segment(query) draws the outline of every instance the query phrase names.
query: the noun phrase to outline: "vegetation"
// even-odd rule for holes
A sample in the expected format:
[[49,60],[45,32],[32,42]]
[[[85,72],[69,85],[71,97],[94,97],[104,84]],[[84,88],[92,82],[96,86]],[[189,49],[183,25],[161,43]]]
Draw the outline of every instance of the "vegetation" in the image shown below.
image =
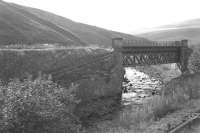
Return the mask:
[[144,133],[152,123],[153,122],[158,120],[168,114],[173,112],[182,107],[183,103],[179,101],[176,97],[172,97],[174,98],[172,100],[171,97],[160,96],[156,96],[146,103],[141,107],[131,106],[133,107],[126,109],[128,108],[123,109],[119,115],[119,118],[115,119],[115,120],[103,123],[98,124],[97,127],[94,128],[89,130],[89,133],[93,133],[91,132],[98,133]]
[[[74,114],[74,107],[80,102],[72,92],[78,88],[72,85],[67,89],[60,86],[52,81],[51,77],[41,76],[36,79],[37,72],[62,74],[64,68],[66,72],[77,65],[94,58],[94,55],[101,53],[107,53],[103,49],[68,49],[67,51],[65,46],[80,46],[97,45],[103,47],[110,47],[112,42],[110,38],[117,37],[122,37],[127,39],[146,40],[142,38],[138,38],[131,35],[110,31],[92,26],[74,22],[65,18],[43,11],[0,1],[0,25],[1,29],[0,34],[1,43],[5,46],[0,46],[3,50],[0,51],[0,79],[3,81],[0,84],[0,133],[79,133],[82,127],[79,119]],[[111,121],[100,123],[96,127],[82,131],[93,133],[123,133],[144,132],[151,122],[158,120],[168,114],[182,108],[185,102],[192,99],[196,99],[200,97],[199,87],[200,87],[198,74],[177,78],[170,82],[163,88],[161,96],[154,96],[140,107],[133,106],[129,108],[122,109],[118,117]],[[111,108],[109,102],[98,105],[99,101],[93,101],[81,112],[77,113],[82,114],[90,113],[88,110],[96,109],[94,115],[100,115],[105,114],[96,107]],[[195,73],[200,71],[200,50],[195,50],[190,59],[189,65],[191,71]],[[171,74],[178,75],[178,73],[170,70],[168,66],[156,68],[155,66],[153,70],[161,71],[155,75],[159,78],[165,78],[167,74]],[[71,85],[71,81],[66,81],[66,79],[75,79],[79,78],[83,75],[80,71],[87,73],[82,65],[79,70],[75,72],[80,74],[76,77],[71,73],[61,79]],[[148,38],[160,39],[164,38],[156,33],[156,37],[151,36]],[[167,31],[165,36],[173,36],[179,32],[171,34]],[[33,77],[24,79],[29,72]],[[163,70],[165,75],[159,75]],[[193,31],[189,28],[189,34]],[[99,84],[94,83],[94,87]],[[45,45],[50,43],[54,45]],[[52,48],[60,48],[55,50]],[[200,40],[196,38],[197,42]],[[23,44],[28,44],[28,46]],[[66,66],[71,66],[70,68]]]
[[[97,56],[108,52],[104,49],[82,48],[72,48],[70,49],[43,49],[37,50],[39,49],[17,50],[11,50],[7,49],[3,50],[0,50],[0,79],[3,81],[9,81],[9,79],[17,78],[22,79],[28,75],[26,74],[30,74],[34,77],[38,76],[38,72],[47,73],[52,73],[59,74],[64,72],[60,72],[60,71],[72,68],[74,69],[76,65],[82,64],[93,59]],[[73,74],[69,74],[70,78],[65,78],[65,82],[71,85],[71,81],[66,81],[66,79],[72,79]],[[62,79],[58,79],[62,81],[64,80]]]
[[[9,80],[10,79],[18,77],[21,79],[26,76],[26,72],[32,74],[39,70],[58,70],[67,64],[74,65],[76,60],[81,59],[85,60],[89,58],[93,58],[93,54],[105,53],[105,50],[95,49],[70,49],[66,50],[60,49],[62,50],[46,50],[10,51],[1,51],[1,55],[0,59],[1,63],[1,67],[0,78],[8,80],[8,84],[1,83],[0,86],[0,128],[0,132],[5,133],[57,133],[63,133],[68,132],[73,133],[80,132],[81,126],[79,119],[74,115],[73,111],[75,106],[79,101],[73,94],[73,90],[77,89],[76,86],[72,86],[68,89],[64,89],[50,79],[52,78],[40,77],[35,79],[35,75],[33,75],[33,79],[29,78],[23,80],[15,79],[10,81]],[[100,123],[95,127],[82,132],[111,133],[115,133],[144,132],[147,127],[154,121],[158,120],[166,115],[179,109],[189,100],[199,98],[200,94],[198,89],[200,85],[198,84],[199,79],[198,74],[193,74],[180,77],[177,78],[168,83],[163,89],[162,95],[153,97],[141,106],[136,108],[135,106],[123,109],[119,114],[119,117],[111,121]],[[190,62],[191,71],[196,72],[199,70],[199,55],[197,50],[197,53],[192,55]],[[170,71],[166,66],[162,67],[166,71]],[[90,108],[96,108],[92,102]],[[96,111],[101,115],[97,107]],[[102,108],[107,105],[103,103]],[[87,114],[87,111],[83,112]]]
[[[24,80],[12,80],[7,84],[0,83],[0,103],[1,101],[0,110],[0,132],[5,133],[47,133],[64,133],[68,132],[73,133],[80,132],[81,126],[79,119],[73,114],[74,106],[79,102],[73,94],[73,90],[77,89],[76,86],[72,86],[68,89],[64,89],[52,81],[50,77],[48,78],[44,76],[34,79],[28,78]],[[152,121],[158,120],[166,115],[179,109],[183,106],[185,102],[191,99],[199,98],[200,94],[197,88],[199,87],[197,74],[192,75],[188,75],[176,78],[167,84],[162,90],[162,95],[153,97],[149,100],[143,104],[143,106],[137,108],[134,106],[127,109],[123,109],[119,114],[119,117],[111,121],[100,123],[95,127],[90,129],[86,129],[83,133],[87,132],[102,133],[124,133],[135,132],[137,133],[144,132],[146,128],[150,125]]]
[[190,55],[189,66],[190,71],[194,72],[192,73],[200,72],[200,48],[196,47],[195,47],[193,52],[191,56]]
[[101,123],[95,128],[91,131],[93,132],[98,133],[127,133],[131,132],[136,133],[148,133],[148,127],[150,127],[152,123],[157,121],[169,114],[182,109],[192,104],[186,104],[191,101],[198,100],[200,97],[200,86],[199,82],[200,76],[199,72],[194,74],[191,74],[178,77],[172,80],[165,85],[162,89],[161,95],[155,96],[154,96],[146,102],[141,106],[135,106],[133,105],[128,108],[124,108],[119,114],[119,118],[117,118],[111,122]]
[[68,89],[63,88],[52,82],[50,77],[46,78],[44,76],[33,80],[30,78],[28,78],[23,81],[13,80],[6,85],[1,84],[0,87],[0,130],[1,133],[73,133],[77,133],[81,127],[79,121],[73,113],[74,106],[77,104],[78,100],[73,93],[75,86],[72,86]]

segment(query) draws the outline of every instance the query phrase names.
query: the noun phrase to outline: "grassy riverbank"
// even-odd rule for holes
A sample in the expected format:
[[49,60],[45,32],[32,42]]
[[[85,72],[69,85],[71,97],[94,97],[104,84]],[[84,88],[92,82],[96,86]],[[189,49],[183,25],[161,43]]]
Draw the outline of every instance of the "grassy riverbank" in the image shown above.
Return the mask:
[[[116,112],[117,114],[112,117],[108,117],[104,119],[97,121],[91,126],[88,128],[82,126],[80,120],[73,114],[74,106],[80,102],[73,94],[70,90],[78,89],[78,86],[73,86],[67,90],[52,81],[50,77],[42,79],[41,77],[34,79],[29,78],[24,80],[12,80],[6,84],[0,84],[0,93],[1,91],[0,100],[1,103],[0,108],[1,111],[0,116],[0,132],[13,133],[42,133],[46,132],[51,133],[107,133],[138,133],[165,132],[181,121],[184,115],[176,115],[182,112],[193,112],[199,107],[200,89],[199,91],[200,85],[199,81],[200,79],[200,73],[197,73],[185,75],[175,78],[178,74],[172,72],[174,71],[178,72],[178,69],[172,69],[165,66],[155,68],[151,70],[145,68],[150,74],[152,76],[151,72],[155,71],[159,74],[158,78],[169,78],[164,74],[170,74],[169,72],[173,73],[174,77],[169,77],[172,79],[170,82],[164,81],[165,85],[161,90],[162,90],[160,94],[152,97],[147,100],[141,105],[129,105]],[[52,60],[58,61],[61,63],[68,62],[69,57],[65,53],[69,55],[78,53],[78,57],[82,58],[82,54],[87,55],[91,55],[93,50],[94,53],[105,52],[101,50],[100,51],[91,49],[92,50],[82,50],[83,52],[81,55],[79,50],[55,51],[37,52],[39,51],[20,51],[9,53],[12,51],[2,51],[2,65],[6,64],[18,72],[18,68],[27,68],[20,66],[20,63],[14,63],[11,65],[12,60],[30,62],[30,58],[32,62],[37,62],[38,56],[45,54],[45,58],[41,58],[37,66],[43,69],[52,66],[57,67],[52,64]],[[44,63],[44,61],[51,63],[51,65]],[[8,74],[13,75],[10,71],[7,70]],[[46,65],[46,67],[42,66],[41,64]],[[37,55],[37,58],[32,55]],[[73,63],[74,60],[70,59]],[[95,86],[99,86],[96,83]],[[108,108],[112,108],[110,105]],[[31,69],[31,67],[26,67]],[[59,63],[57,62],[59,67]],[[2,75],[2,77],[6,75]],[[41,54],[34,54],[39,53]]]
[[98,133],[150,133],[155,132],[163,133],[171,129],[175,126],[179,124],[185,118],[188,113],[194,112],[198,109],[200,109],[199,105],[200,101],[199,99],[200,95],[199,91],[200,85],[198,82],[200,74],[196,73],[197,74],[192,74],[179,77],[172,80],[168,83],[162,88],[162,95],[158,96],[155,96],[148,100],[140,106],[131,105],[123,109],[119,112],[118,117],[112,120],[104,121],[99,123],[94,127],[86,131],[89,133],[93,133],[91,132]]
[[169,112],[161,118],[156,120],[152,119],[148,119],[152,117],[150,116],[149,116],[148,112],[143,112],[145,111],[139,112],[140,111],[134,112],[134,108],[131,113],[130,109],[126,114],[120,122],[118,118],[118,120],[103,122],[98,124],[97,127],[96,127],[91,130],[91,129],[86,133],[93,133],[91,132],[98,133],[164,133],[169,130],[172,129],[187,119],[190,115],[199,109],[200,109],[199,103],[200,105],[200,100],[191,100],[186,103],[179,106],[179,109],[172,111],[174,112],[169,113]]
[[[4,132],[5,131],[9,133],[21,133],[22,131],[26,131],[26,133],[34,133],[35,127],[37,127],[37,133],[41,133],[47,131],[54,133],[64,133],[69,132],[80,133],[147,133],[160,131],[165,132],[182,120],[183,115],[177,115],[178,113],[185,112],[192,112],[198,108],[200,103],[199,99],[200,93],[199,92],[200,85],[198,82],[200,78],[200,74],[196,73],[179,77],[172,80],[162,88],[162,95],[153,96],[141,105],[140,106],[132,105],[127,106],[118,111],[114,118],[100,120],[92,126],[88,128],[81,127],[81,122],[73,115],[73,107],[79,100],[74,97],[72,92],[73,88],[66,91],[65,89],[52,82],[51,79],[39,78],[33,80],[29,79],[23,81],[15,80],[12,81],[6,85],[1,84],[0,87],[1,94],[5,94],[0,96],[1,100],[1,104],[0,131]],[[14,128],[18,130],[18,132],[14,132]],[[76,85],[71,87],[77,87]]]
[[[140,106],[133,105],[127,106],[119,111],[111,121],[109,119],[96,122],[94,126],[86,129],[82,127],[80,121],[74,116],[73,111],[74,106],[80,101],[74,97],[73,92],[75,86],[68,90],[65,89],[52,82],[50,78],[38,78],[34,80],[28,79],[23,81],[15,80],[11,81],[8,85],[0,85],[1,97],[1,105],[0,130],[1,132],[16,133],[21,133],[22,131],[28,133],[42,133],[47,131],[50,133],[68,133],[66,132],[83,133],[147,133],[161,131],[163,132],[168,130],[170,124],[170,128],[180,122],[185,115],[176,115],[186,112],[194,112],[199,106],[200,101],[199,98],[200,94],[195,97],[191,97],[190,94],[198,94],[198,91],[192,89],[193,93],[188,93],[187,86],[183,89],[180,85],[181,83],[190,81],[194,78],[200,77],[199,73],[175,79],[166,85],[162,96],[155,96],[148,100]],[[193,87],[198,85],[194,79],[192,88]],[[173,95],[169,94],[169,92],[173,92]],[[176,87],[176,89],[170,88],[172,87]],[[170,90],[171,91],[166,91],[165,89]],[[17,132],[13,131],[17,129]]]

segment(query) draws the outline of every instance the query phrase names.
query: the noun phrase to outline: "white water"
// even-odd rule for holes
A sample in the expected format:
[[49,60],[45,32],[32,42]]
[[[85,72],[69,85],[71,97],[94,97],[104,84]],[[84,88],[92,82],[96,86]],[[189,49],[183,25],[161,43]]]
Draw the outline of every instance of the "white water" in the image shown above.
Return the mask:
[[125,68],[126,73],[125,76],[126,77],[127,77],[130,82],[128,84],[123,82],[123,86],[126,86],[128,89],[128,93],[123,93],[122,98],[123,103],[124,105],[133,104],[141,104],[143,101],[144,100],[152,96],[152,91],[154,90],[158,90],[159,88],[160,82],[158,80],[151,78],[147,75],[144,73],[140,72],[133,68]]

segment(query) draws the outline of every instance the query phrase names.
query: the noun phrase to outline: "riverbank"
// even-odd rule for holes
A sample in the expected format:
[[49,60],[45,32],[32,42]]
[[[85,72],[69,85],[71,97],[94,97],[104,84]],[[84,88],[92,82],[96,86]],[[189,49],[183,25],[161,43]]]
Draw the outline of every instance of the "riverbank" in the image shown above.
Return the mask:
[[181,72],[175,63],[173,64],[165,64],[159,65],[143,66],[139,66],[135,67],[135,69],[148,75],[149,75],[149,76],[161,81],[161,82],[166,83],[173,79],[174,78],[175,78],[181,75]]
[[[164,96],[160,95],[156,95],[148,97],[142,98],[142,103],[136,105],[133,100],[131,105],[130,103],[120,110],[115,118],[111,120],[107,120],[100,122],[94,127],[90,128],[86,133],[164,133],[172,129],[183,122],[187,119],[191,117],[196,111],[200,109],[200,100],[190,97],[190,94],[197,94],[196,87],[198,90],[198,78],[194,74],[178,77],[178,75],[174,73],[173,77],[165,77],[169,79],[172,78],[173,80],[169,82],[166,90],[175,90],[172,94]],[[178,72],[177,69],[173,70],[169,69],[165,71],[162,71],[161,75],[169,72],[167,71],[174,71]],[[154,72],[152,68],[152,73],[157,72],[155,67]],[[145,80],[144,77],[140,77],[139,80],[140,81],[140,79]],[[139,85],[135,85],[130,87],[132,88]],[[147,79],[154,76],[150,75]],[[190,93],[190,90],[195,92]],[[137,74],[133,74],[136,76],[137,78]],[[133,79],[136,80],[135,76]],[[142,83],[142,82],[136,82],[137,83]],[[145,81],[146,82],[148,87],[148,83]],[[162,69],[164,68],[160,68],[160,70]]]
[[147,107],[141,106],[132,105],[127,106],[121,110],[118,114],[118,117],[115,118],[111,120],[105,120],[100,122],[94,127],[93,127],[83,133],[166,133],[187,120],[192,117],[193,117],[194,114],[200,110],[200,99],[196,99],[198,100],[193,100],[189,101],[184,104],[180,105],[177,109],[171,112],[169,112],[165,115],[160,118],[156,119],[154,119],[152,110],[145,108]]
[[196,99],[198,100],[193,100],[189,101],[185,104],[178,110],[174,112],[169,114],[162,118],[156,121],[152,122],[144,132],[147,133],[165,133],[173,129],[187,120],[192,117],[195,113],[200,112],[200,99]]

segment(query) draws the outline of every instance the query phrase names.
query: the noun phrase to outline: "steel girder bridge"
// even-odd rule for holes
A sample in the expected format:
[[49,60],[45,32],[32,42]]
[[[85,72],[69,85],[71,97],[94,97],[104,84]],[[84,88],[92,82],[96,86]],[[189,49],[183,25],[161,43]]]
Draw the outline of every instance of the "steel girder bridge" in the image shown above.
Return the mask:
[[131,67],[147,65],[167,64],[170,63],[177,63],[178,66],[182,73],[184,73],[188,72],[188,61],[190,54],[191,56],[192,51],[193,50],[188,47],[188,40],[174,41],[159,42],[155,41],[138,41],[124,40],[121,38],[115,38],[113,39],[112,40],[112,45],[116,59],[123,67]]

